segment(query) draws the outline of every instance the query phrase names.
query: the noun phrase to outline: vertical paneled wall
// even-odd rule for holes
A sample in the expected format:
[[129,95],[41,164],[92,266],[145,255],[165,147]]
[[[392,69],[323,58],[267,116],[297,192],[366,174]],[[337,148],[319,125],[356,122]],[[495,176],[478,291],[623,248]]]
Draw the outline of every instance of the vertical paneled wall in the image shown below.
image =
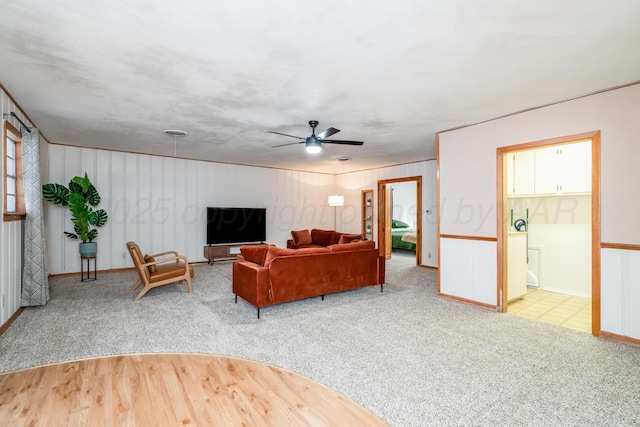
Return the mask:
[[601,278],[604,288],[606,283],[607,291],[602,293],[601,300],[602,330],[624,336],[640,339],[640,251],[636,250],[613,249],[603,248],[601,252]]
[[[7,222],[1,221],[0,226],[0,325],[4,324],[20,307],[22,239],[22,221],[13,221]],[[16,119],[12,117],[4,118],[4,114],[15,112],[25,124],[31,124],[4,91],[0,89],[1,103],[0,108],[3,120],[2,125],[4,129],[4,120],[8,121],[18,129],[20,129],[20,125]],[[0,176],[4,183],[4,158],[6,146],[4,139],[1,145]],[[4,185],[0,182],[0,210],[4,213]]]
[[[43,181],[67,184],[72,177],[87,172],[102,197],[101,207],[109,213],[109,222],[99,230],[97,263],[99,271],[132,267],[125,245],[128,240],[136,241],[144,252],[154,253],[175,249],[193,261],[204,261],[203,248],[206,242],[206,206],[244,207],[267,207],[267,242],[285,246],[292,229],[333,227],[333,210],[327,204],[327,197],[335,192],[335,176],[331,175],[217,163],[56,145],[49,145],[49,177]],[[77,241],[65,237],[62,231],[72,231],[69,212],[60,206],[48,205],[46,223],[50,275],[80,271]]]
[[491,305],[497,305],[497,295],[495,291],[495,285],[497,278],[497,272],[495,266],[497,262],[497,242],[490,241],[442,238],[440,245],[441,255],[440,276],[441,282],[440,293],[447,295],[452,295],[469,300]]
[[[374,207],[378,202],[378,181],[417,176],[422,176],[422,264],[426,266],[437,267],[438,259],[436,201],[436,173],[437,166],[435,160],[426,161],[369,170],[339,175],[337,183],[340,192],[344,193],[346,206],[337,208],[337,218],[338,228],[343,231],[356,233],[360,233],[360,198],[362,189],[374,189]],[[379,218],[376,211],[374,233],[377,233],[378,222]],[[377,239],[377,234],[373,236]]]

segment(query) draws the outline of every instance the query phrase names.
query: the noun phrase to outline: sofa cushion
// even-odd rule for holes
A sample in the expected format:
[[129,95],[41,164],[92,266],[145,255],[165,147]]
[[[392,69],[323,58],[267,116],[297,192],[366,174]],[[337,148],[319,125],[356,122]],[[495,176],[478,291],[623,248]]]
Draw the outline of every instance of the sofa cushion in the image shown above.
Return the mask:
[[[150,255],[145,254],[144,259],[144,261],[145,263],[154,262],[156,261],[154,257]],[[150,265],[146,268],[148,268],[150,274],[151,273],[152,274],[156,272],[156,265]]]
[[362,240],[362,236],[359,234],[342,234],[339,239],[337,243],[342,244],[349,243],[354,241],[358,241]]
[[311,247],[307,247],[296,250],[296,254],[310,254],[325,253],[330,252],[328,248],[327,247],[319,246],[309,246]]
[[245,260],[252,262],[261,266],[264,266],[265,261],[269,247],[274,245],[244,245],[240,247],[240,251]]
[[336,232],[332,230],[328,230],[312,229],[311,232],[312,244],[326,247],[327,246],[337,243],[341,234]]
[[[171,262],[164,264],[160,264],[154,274],[150,276],[149,283],[154,283],[171,278],[176,277],[176,281],[181,279],[175,276],[184,272],[185,264],[181,261],[177,263]],[[190,277],[193,278],[194,276],[194,271],[193,266],[189,265],[188,268]]]
[[309,245],[312,244],[312,237],[308,229],[304,229],[306,230],[292,231],[291,230],[291,234],[293,238],[293,242],[295,246],[305,245]]
[[264,267],[268,267],[273,259],[279,256],[290,256],[295,255],[299,253],[296,249],[283,248],[279,248],[275,246],[270,246],[267,252],[264,263]]
[[352,243],[330,245],[328,248],[331,252],[340,252],[355,251],[364,250],[375,249],[375,241],[371,240],[364,240],[366,241],[350,242]]
[[275,246],[270,246],[268,252],[267,250],[266,258],[264,263],[264,267],[268,267],[273,259],[277,257],[286,256],[292,256],[306,254],[325,253],[330,251],[325,247],[311,247],[299,249],[279,248]]

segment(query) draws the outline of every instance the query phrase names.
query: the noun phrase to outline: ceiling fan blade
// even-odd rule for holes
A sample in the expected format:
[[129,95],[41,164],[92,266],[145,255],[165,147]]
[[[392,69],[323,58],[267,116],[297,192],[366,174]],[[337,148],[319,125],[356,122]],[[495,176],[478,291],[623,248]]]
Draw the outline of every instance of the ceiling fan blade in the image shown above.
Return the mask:
[[364,144],[364,142],[362,141],[339,140],[325,140],[327,139],[320,141],[323,143],[331,143],[347,145],[355,145],[360,146]]
[[291,135],[278,132],[274,131],[267,131],[270,133],[276,134],[280,135],[294,138],[299,139],[303,141],[306,139],[301,137]]
[[296,142],[283,144],[272,146],[272,148],[275,148],[285,146],[294,145],[305,142],[303,141],[299,141],[301,142]]
[[318,134],[316,136],[321,139],[327,138],[339,132],[340,132],[340,130],[332,127],[330,127]]

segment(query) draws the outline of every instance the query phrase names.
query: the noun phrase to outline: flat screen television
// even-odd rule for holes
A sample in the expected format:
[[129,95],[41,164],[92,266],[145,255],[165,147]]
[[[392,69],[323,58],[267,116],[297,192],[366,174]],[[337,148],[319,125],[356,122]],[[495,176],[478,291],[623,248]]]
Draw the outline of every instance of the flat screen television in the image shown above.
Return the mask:
[[207,207],[207,245],[238,243],[251,243],[264,242],[266,239],[266,208],[241,208]]

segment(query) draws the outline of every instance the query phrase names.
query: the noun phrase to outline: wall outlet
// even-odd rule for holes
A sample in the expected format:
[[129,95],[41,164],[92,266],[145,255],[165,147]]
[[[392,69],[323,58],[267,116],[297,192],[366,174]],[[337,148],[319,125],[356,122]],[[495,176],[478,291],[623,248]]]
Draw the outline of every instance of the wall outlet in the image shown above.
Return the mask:
[[123,252],[122,255],[122,261],[126,261],[126,252]]
[[431,258],[432,256],[432,255],[431,251],[428,251],[427,254],[428,258]]
[[5,295],[1,295],[0,301],[1,299],[1,303],[0,307],[4,309],[5,307]]

